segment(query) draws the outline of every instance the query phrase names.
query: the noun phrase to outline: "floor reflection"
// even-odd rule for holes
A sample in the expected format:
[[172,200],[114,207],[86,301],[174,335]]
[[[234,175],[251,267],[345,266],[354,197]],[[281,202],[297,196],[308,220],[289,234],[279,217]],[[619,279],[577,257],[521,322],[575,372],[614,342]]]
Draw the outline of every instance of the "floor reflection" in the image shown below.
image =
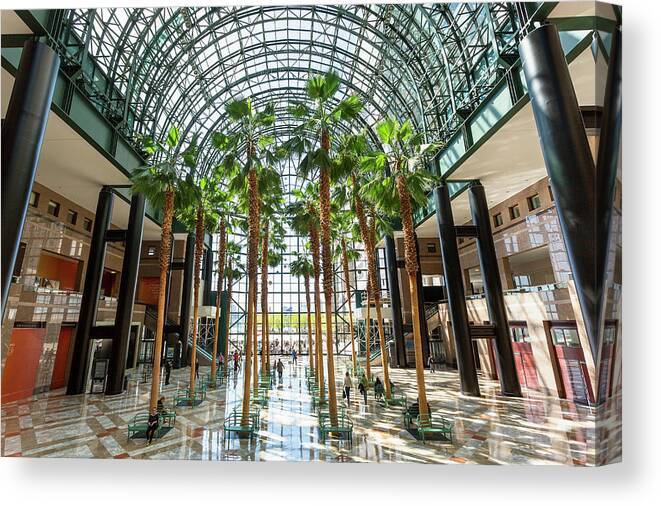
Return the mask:
[[[384,462],[591,465],[619,460],[621,456],[621,397],[615,397],[596,411],[570,402],[528,393],[521,399],[499,397],[497,382],[480,379],[482,397],[477,399],[460,395],[457,371],[447,370],[425,375],[432,412],[454,421],[454,443],[433,442],[423,445],[404,430],[401,407],[382,407],[370,396],[367,404],[353,391],[347,410],[354,422],[354,439],[352,448],[347,442],[333,441],[320,443],[315,412],[305,384],[305,362],[300,359],[298,364],[287,363],[283,379],[271,388],[268,404],[262,411],[260,432],[254,441],[234,439],[224,442],[222,425],[225,416],[242,403],[242,374],[232,375],[223,387],[209,391],[207,400],[199,406],[178,408],[175,428],[148,447],[143,440],[127,440],[126,426],[136,413],[145,412],[149,395],[149,383],[130,384],[129,391],[119,396],[107,397],[100,395],[65,396],[62,389],[21,401],[2,405],[2,456],[223,460],[266,461]],[[416,397],[415,370],[393,369],[390,376],[399,391],[405,393],[412,402]],[[164,396],[170,397],[188,382],[188,369],[173,371],[170,385],[163,387]],[[340,381],[345,371],[342,365],[335,375]]]

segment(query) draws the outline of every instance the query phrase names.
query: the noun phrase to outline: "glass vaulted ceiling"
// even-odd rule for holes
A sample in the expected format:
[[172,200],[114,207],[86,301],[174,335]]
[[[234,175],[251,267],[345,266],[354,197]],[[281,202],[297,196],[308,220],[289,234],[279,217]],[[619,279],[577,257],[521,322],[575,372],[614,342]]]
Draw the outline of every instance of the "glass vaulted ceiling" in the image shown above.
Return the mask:
[[190,133],[199,133],[203,141],[211,132],[227,128],[224,106],[230,99],[250,96],[258,106],[272,101],[279,114],[274,133],[282,139],[297,122],[285,112],[291,104],[304,99],[305,80],[312,74],[336,70],[344,83],[337,98],[356,92],[367,105],[356,128],[370,127],[387,114],[411,119],[430,141],[447,138],[488,93],[514,50],[514,39],[520,25],[513,3],[459,3],[455,4],[412,5],[258,6],[244,7],[70,10],[63,13],[69,39],[76,38],[85,57],[91,56],[113,89],[112,98],[103,90],[95,97],[97,105],[119,120],[119,126],[130,138],[137,133],[158,135],[174,122]]

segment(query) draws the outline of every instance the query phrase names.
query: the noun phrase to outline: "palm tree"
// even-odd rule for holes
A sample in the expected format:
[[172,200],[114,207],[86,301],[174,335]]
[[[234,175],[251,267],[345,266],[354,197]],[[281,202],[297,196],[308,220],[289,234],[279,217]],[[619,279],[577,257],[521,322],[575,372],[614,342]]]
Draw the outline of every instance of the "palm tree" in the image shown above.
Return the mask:
[[[408,120],[401,124],[396,120],[388,118],[378,124],[376,128],[379,137],[387,152],[377,151],[361,158],[361,168],[371,176],[360,191],[384,213],[398,212],[401,218],[404,236],[405,264],[408,277],[411,300],[417,384],[420,412],[423,416],[428,413],[426,391],[424,380],[424,367],[422,350],[421,316],[418,311],[419,296],[416,282],[416,274],[418,270],[417,249],[414,233],[412,201],[423,205],[427,200],[427,194],[434,181],[434,176],[425,170],[422,165],[426,158],[439,148],[439,144],[422,144],[422,135],[414,135],[411,124]],[[387,166],[392,170],[391,175],[387,171]]]
[[[230,190],[246,196],[248,213],[248,258],[247,262],[248,280],[248,312],[246,322],[246,358],[245,362],[242,407],[242,423],[247,423],[249,418],[251,371],[250,358],[254,352],[256,361],[256,348],[255,351],[249,335],[255,331],[256,310],[257,264],[260,218],[260,187],[274,187],[273,179],[279,180],[279,175],[271,166],[276,157],[268,148],[273,144],[274,138],[263,134],[263,129],[273,126],[275,119],[274,107],[270,103],[261,111],[254,110],[250,99],[241,99],[230,102],[226,107],[226,112],[231,120],[238,128],[236,145],[243,145],[245,148],[243,164],[239,166],[234,162],[226,161],[224,165],[234,167],[235,176],[230,183]],[[253,382],[257,388],[256,364],[252,368]]]
[[203,172],[190,171],[183,181],[181,186],[182,198],[187,204],[177,210],[177,217],[183,224],[195,229],[195,242],[193,286],[193,298],[194,302],[193,309],[193,327],[191,353],[191,363],[189,393],[191,399],[195,398],[195,384],[197,368],[197,346],[199,307],[200,275],[204,244],[205,232],[213,232],[218,222],[218,210],[226,198],[226,194],[220,190],[221,182],[217,172],[207,177]]
[[[266,250],[266,261],[262,268],[262,322],[263,333],[262,338],[263,342],[262,349],[262,362],[263,372],[266,373],[270,368],[270,332],[268,302],[268,273],[269,269],[277,267],[281,264],[286,247],[283,239],[284,235],[284,229],[279,221],[274,220],[271,225],[270,233]],[[265,255],[263,250],[262,255]]]
[[[224,344],[225,354],[227,358],[226,363],[229,361],[229,339],[231,319],[231,305],[232,299],[233,281],[240,278],[245,272],[245,268],[241,261],[241,249],[240,245],[232,241],[228,241],[226,248],[226,266],[224,272],[224,276],[226,279],[227,292],[226,307],[226,317],[225,340]],[[226,372],[229,370],[226,367]]]
[[261,230],[262,245],[261,258],[261,306],[262,336],[261,369],[262,374],[266,373],[270,363],[269,344],[268,277],[269,268],[279,265],[284,247],[282,240],[284,233],[279,217],[284,205],[282,186],[279,178],[269,179],[261,190],[261,210],[260,217],[262,221]]
[[312,332],[311,311],[310,282],[310,277],[314,275],[313,267],[310,258],[305,254],[298,254],[295,260],[290,263],[290,274],[299,278],[303,278],[304,282],[306,302],[307,324],[308,346],[310,357],[310,364],[312,369],[314,369],[314,358]]
[[163,209],[163,215],[159,261],[159,295],[157,309],[156,333],[154,347],[154,359],[150,397],[150,411],[156,407],[159,396],[161,362],[163,339],[163,331],[165,323],[167,273],[169,266],[170,252],[172,244],[171,236],[173,217],[177,201],[182,165],[191,169],[197,165],[198,148],[195,137],[185,150],[181,150],[183,142],[178,127],[172,126],[168,131],[165,145],[146,137],[142,141],[144,150],[154,162],[134,170],[132,177],[132,192],[143,194],[155,206]]
[[310,244],[309,248],[311,253],[314,283],[315,331],[315,350],[314,369],[316,382],[319,390],[320,399],[325,399],[325,389],[323,359],[323,349],[321,333],[320,273],[319,222],[319,214],[317,208],[318,188],[316,184],[310,183],[302,190],[294,190],[293,194],[296,200],[288,206],[287,211],[291,228],[302,236],[308,235]]
[[323,76],[313,76],[307,82],[307,96],[314,104],[314,108],[309,108],[304,104],[298,104],[289,111],[295,116],[306,119],[301,127],[311,131],[319,132],[319,147],[313,150],[306,149],[299,168],[302,176],[308,177],[314,169],[319,169],[319,206],[320,236],[325,304],[325,315],[329,400],[329,412],[332,423],[337,422],[337,407],[333,347],[332,314],[333,286],[333,265],[330,226],[332,171],[331,150],[332,137],[340,123],[353,120],[358,117],[363,107],[358,97],[354,94],[338,102],[335,97],[340,85],[340,78],[336,73],[330,72]]
[[360,159],[368,152],[368,146],[364,134],[342,136],[340,141],[337,155],[334,160],[337,167],[338,176],[348,181],[348,185],[340,185],[337,195],[338,205],[342,206],[347,199],[355,215],[363,244],[367,263],[368,276],[367,284],[366,339],[366,376],[371,377],[371,304],[374,303],[379,337],[386,398],[391,398],[388,351],[385,345],[385,332],[383,323],[381,294],[377,284],[376,239],[376,231],[377,221],[382,229],[387,222],[376,218],[380,215],[374,211],[369,202],[365,202],[360,194],[359,189],[367,182],[364,174],[360,169]]
[[349,261],[355,262],[359,257],[358,251],[347,243],[347,237],[353,243],[355,238],[354,233],[354,216],[352,212],[347,210],[341,210],[342,202],[336,202],[336,208],[333,214],[333,231],[334,240],[337,245],[335,253],[335,259],[341,263],[343,271],[343,279],[345,290],[348,309],[353,368],[354,372],[357,371],[357,359],[355,343],[355,335],[353,319],[352,298],[352,292],[350,282],[350,278]]

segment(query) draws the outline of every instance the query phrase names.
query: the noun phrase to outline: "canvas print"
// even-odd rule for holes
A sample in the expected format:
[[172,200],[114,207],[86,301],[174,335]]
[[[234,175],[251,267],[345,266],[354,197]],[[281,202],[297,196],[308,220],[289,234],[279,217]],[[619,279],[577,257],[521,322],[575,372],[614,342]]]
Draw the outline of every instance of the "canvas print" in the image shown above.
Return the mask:
[[622,353],[621,7],[597,1],[401,4],[332,4],[243,6],[21,10],[19,4],[2,11],[2,307],[1,436],[3,457],[394,463],[599,466],[621,460]]

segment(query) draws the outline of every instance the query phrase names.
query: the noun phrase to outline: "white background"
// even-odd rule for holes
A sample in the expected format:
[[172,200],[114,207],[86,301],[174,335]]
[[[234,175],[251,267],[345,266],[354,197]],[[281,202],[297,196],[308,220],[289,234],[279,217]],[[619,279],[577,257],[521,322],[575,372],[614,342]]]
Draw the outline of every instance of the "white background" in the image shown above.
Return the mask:
[[[659,265],[661,256],[661,195],[659,154],[661,147],[659,96],[661,92],[661,3],[656,0],[621,0],[624,7],[624,243],[624,409],[624,456],[621,464],[594,469],[559,467],[529,467],[445,466],[405,464],[389,465],[282,463],[155,462],[99,460],[0,458],[0,501],[6,505],[40,504],[45,505],[192,504],[332,504],[340,506],[357,504],[420,504],[431,505],[461,504],[516,505],[520,504],[551,505],[598,504],[637,505],[658,504],[661,497],[661,476],[658,463],[661,456],[661,394],[659,378],[661,374],[660,320],[661,308]],[[1,1],[2,8],[34,8],[160,6],[168,0],[110,1],[19,2]],[[227,2],[177,1],[176,5],[215,5]]]

